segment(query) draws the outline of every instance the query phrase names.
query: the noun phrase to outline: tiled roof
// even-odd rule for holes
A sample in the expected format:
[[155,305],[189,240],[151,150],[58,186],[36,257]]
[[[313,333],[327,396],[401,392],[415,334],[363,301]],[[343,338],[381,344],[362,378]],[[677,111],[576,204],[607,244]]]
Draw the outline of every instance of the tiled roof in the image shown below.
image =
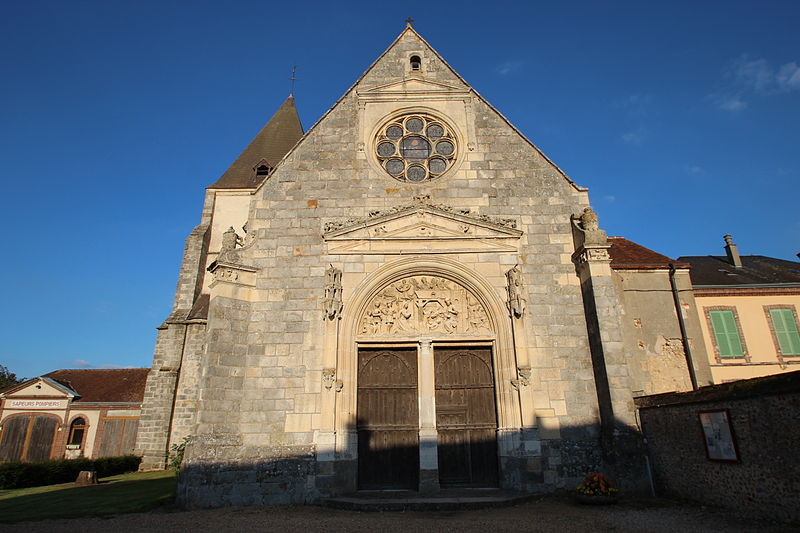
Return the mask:
[[270,168],[274,168],[303,135],[303,129],[295,105],[293,96],[289,96],[267,123],[218,181],[209,187],[216,189],[247,189],[257,187],[265,176],[256,176],[254,168],[263,158]]
[[741,255],[742,267],[738,268],[730,263],[727,256],[683,256],[678,259],[688,263],[692,266],[691,274],[692,282],[695,287],[710,286],[771,285],[800,284],[800,263],[770,257],[754,255]]
[[678,268],[687,267],[687,264],[679,260],[677,261],[631,241],[622,237],[609,237],[608,241],[611,246],[609,253],[611,257],[611,267],[615,269],[657,269],[668,268],[671,262]]
[[134,368],[130,369],[62,369],[43,375],[66,386],[80,394],[76,402],[143,402],[146,380],[149,369],[145,368]]

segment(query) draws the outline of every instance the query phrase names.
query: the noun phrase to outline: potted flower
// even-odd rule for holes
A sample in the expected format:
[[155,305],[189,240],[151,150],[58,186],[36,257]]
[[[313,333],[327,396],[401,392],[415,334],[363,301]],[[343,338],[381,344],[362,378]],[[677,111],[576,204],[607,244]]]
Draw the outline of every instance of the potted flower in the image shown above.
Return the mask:
[[618,489],[614,487],[610,479],[602,473],[596,472],[589,472],[585,477],[582,483],[576,488],[576,498],[580,503],[589,504],[607,504],[616,503],[617,497]]

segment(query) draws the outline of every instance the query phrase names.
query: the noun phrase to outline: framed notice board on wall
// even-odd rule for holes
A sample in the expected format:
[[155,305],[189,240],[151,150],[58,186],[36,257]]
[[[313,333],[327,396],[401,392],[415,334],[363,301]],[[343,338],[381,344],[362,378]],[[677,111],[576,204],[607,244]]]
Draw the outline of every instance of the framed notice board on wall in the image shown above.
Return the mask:
[[740,458],[732,425],[731,425],[729,413],[727,409],[699,411],[698,416],[703,432],[707,458],[712,461],[727,462],[739,462]]

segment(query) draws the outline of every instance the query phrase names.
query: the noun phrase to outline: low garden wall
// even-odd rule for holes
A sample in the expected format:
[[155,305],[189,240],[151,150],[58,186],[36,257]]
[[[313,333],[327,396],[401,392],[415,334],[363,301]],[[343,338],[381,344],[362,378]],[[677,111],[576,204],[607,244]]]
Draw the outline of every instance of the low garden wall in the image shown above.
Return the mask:
[[653,469],[657,489],[664,495],[686,498],[711,505],[732,508],[757,516],[782,520],[800,521],[800,371],[784,374],[734,382],[702,388],[698,391],[655,395],[637,398],[636,402]]

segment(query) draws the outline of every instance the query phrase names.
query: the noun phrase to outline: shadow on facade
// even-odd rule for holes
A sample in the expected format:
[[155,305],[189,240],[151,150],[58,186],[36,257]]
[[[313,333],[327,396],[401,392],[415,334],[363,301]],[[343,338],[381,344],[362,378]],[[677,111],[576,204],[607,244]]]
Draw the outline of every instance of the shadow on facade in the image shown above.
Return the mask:
[[591,471],[601,471],[610,476],[623,491],[630,493],[646,493],[650,491],[649,471],[641,435],[636,431],[620,427],[614,430],[610,445],[604,445],[599,425],[561,427],[557,438],[551,432],[544,439],[539,428],[521,431],[497,431],[492,437],[483,430],[476,432],[467,429],[460,435],[440,435],[436,447],[408,432],[404,435],[385,435],[391,431],[348,430],[349,440],[326,460],[311,446],[270,446],[261,448],[212,444],[209,438],[195,437],[187,448],[187,456],[179,478],[177,500],[182,507],[196,508],[238,505],[294,504],[315,503],[321,498],[351,493],[361,490],[407,490],[425,493],[440,489],[492,487],[535,493],[571,490]]

